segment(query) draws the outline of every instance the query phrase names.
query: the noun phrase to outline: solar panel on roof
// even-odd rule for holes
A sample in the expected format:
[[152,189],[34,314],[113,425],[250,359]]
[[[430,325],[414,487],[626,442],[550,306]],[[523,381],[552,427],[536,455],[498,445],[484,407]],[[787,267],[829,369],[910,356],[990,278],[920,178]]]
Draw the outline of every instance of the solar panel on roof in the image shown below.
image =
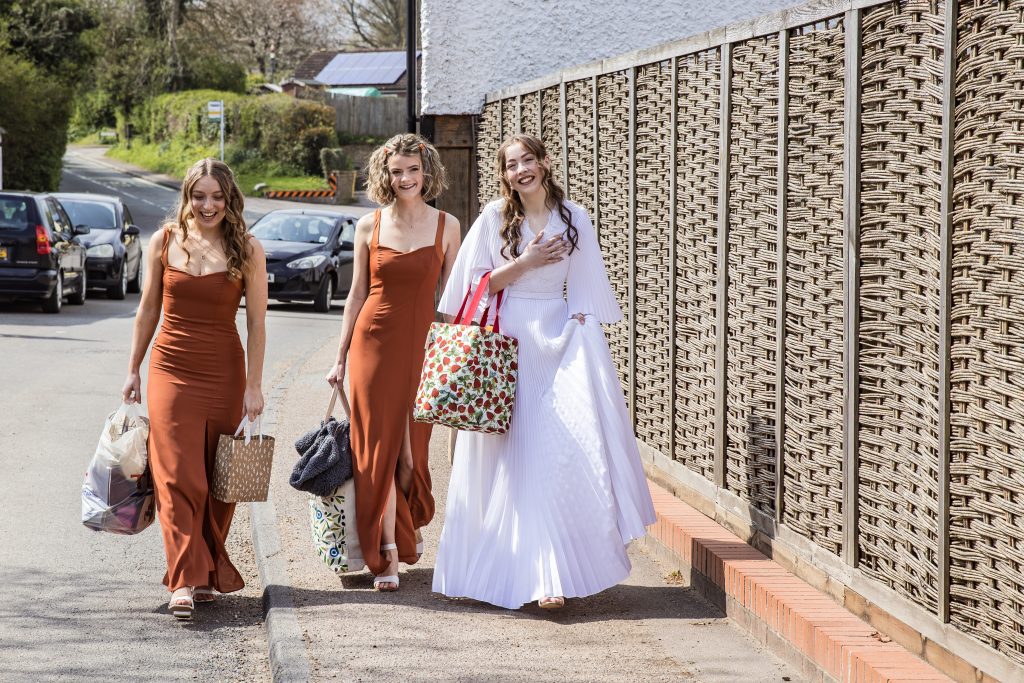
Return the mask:
[[394,83],[404,75],[406,70],[406,53],[402,51],[391,51],[387,52],[355,53],[339,53],[320,71],[315,80],[330,86],[353,86]]

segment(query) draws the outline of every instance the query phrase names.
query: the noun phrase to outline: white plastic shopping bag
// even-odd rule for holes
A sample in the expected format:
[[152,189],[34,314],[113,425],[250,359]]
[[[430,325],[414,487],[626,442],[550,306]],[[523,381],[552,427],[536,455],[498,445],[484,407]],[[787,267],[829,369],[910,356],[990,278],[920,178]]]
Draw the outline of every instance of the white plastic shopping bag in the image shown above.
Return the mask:
[[147,443],[149,432],[149,420],[142,413],[140,404],[123,404],[106,418],[95,452],[87,470],[82,491],[82,523],[95,530],[119,534],[136,534],[152,523],[155,511],[154,496],[148,469]]

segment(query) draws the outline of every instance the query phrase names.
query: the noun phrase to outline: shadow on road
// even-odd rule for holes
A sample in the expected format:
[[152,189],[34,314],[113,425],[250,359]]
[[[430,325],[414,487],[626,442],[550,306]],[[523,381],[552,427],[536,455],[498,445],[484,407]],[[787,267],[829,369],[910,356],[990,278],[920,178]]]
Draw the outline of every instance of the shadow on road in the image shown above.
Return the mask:
[[380,593],[372,589],[372,576],[368,571],[340,576],[338,590],[330,591],[293,588],[293,598],[298,608],[352,604],[379,604],[383,607],[399,604],[408,607],[440,612],[490,614],[502,618],[539,619],[565,625],[616,620],[670,619],[722,619],[724,614],[687,586],[647,586],[620,584],[593,596],[569,599],[561,610],[543,610],[533,602],[517,610],[510,610],[466,598],[449,598],[431,591],[433,569],[411,567],[401,573],[401,589],[395,593]]
[[[262,624],[262,602],[255,596],[223,595],[212,605],[197,606],[197,613],[192,621],[178,622],[167,611],[167,594],[161,586],[154,586],[151,593],[139,600],[140,581],[129,580],[131,573],[125,566],[98,573],[20,569],[0,569],[0,585],[4,585],[4,600],[0,602],[0,671],[4,680],[171,680],[182,679],[182,666],[187,666],[191,674],[193,662],[181,660],[184,651],[219,658],[231,655],[216,651],[220,643],[231,639],[231,632]],[[61,543],[51,543],[44,552],[68,551]],[[136,670],[144,663],[146,671]]]

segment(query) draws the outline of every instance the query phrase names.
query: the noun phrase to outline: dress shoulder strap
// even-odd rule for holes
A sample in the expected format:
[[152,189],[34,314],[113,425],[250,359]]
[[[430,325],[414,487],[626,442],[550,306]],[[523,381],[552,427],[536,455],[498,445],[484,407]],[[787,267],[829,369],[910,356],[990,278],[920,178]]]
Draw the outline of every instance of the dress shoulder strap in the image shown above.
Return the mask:
[[444,210],[440,210],[439,213],[434,246],[440,252],[442,246],[446,214]]
[[377,250],[379,244],[379,233],[382,215],[382,209],[378,208],[374,214],[374,226],[371,241],[371,249]]
[[173,238],[173,234],[168,227],[164,227],[163,230],[164,235],[163,244],[161,252],[161,263],[166,269],[168,266],[168,256],[167,258],[169,243]]

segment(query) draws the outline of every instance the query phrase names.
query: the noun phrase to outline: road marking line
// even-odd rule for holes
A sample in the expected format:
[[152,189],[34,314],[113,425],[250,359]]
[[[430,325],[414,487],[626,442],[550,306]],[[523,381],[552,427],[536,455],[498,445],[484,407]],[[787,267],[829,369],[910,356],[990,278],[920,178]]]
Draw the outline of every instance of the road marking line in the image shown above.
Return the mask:
[[63,172],[73,177],[105,188],[116,194],[122,195],[136,201],[141,202],[162,210],[166,210],[166,207],[130,193],[122,189],[117,188],[107,183],[102,182],[96,179],[79,174],[69,170],[65,167]]

